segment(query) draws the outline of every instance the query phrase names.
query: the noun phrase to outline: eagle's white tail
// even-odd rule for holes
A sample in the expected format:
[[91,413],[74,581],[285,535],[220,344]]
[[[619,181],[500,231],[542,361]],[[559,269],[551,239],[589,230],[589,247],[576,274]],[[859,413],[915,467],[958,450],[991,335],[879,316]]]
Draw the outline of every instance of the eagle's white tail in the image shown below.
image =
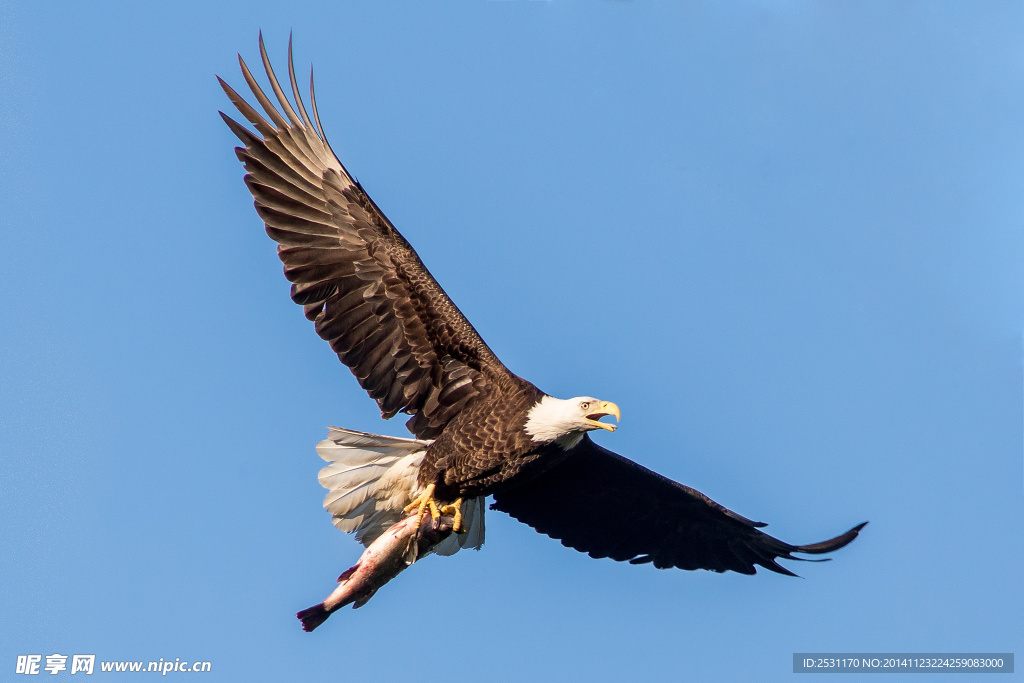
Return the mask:
[[[323,505],[332,515],[335,526],[344,532],[355,532],[357,540],[368,546],[386,530],[401,519],[404,508],[420,493],[417,477],[429,441],[369,434],[330,426],[328,438],[316,445],[317,454],[330,464],[319,472],[319,482],[329,490]],[[464,501],[462,508],[465,533],[452,535],[434,549],[435,554],[450,555],[464,547],[480,548],[484,539],[484,497]]]

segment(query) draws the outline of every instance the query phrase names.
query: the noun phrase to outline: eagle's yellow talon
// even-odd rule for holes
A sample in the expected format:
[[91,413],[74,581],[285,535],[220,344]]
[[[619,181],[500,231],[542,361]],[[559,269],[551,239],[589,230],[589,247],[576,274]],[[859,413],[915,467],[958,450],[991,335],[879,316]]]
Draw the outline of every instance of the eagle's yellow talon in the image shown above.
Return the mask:
[[453,504],[443,506],[440,510],[442,514],[452,514],[454,519],[453,524],[453,533],[463,533],[461,506],[463,500],[460,496]]
[[439,513],[437,506],[433,499],[433,493],[435,489],[435,485],[430,483],[420,496],[404,508],[403,514],[408,514],[417,509],[417,526],[421,524],[424,516],[429,509],[431,517],[434,520],[438,519]]
[[428,510],[435,523],[443,515],[454,515],[453,531],[461,534],[462,519],[461,506],[462,498],[457,499],[454,503],[439,507],[433,497],[435,485],[431,484],[411,503],[404,508],[404,514],[409,514],[417,510],[417,524],[421,524],[424,517]]

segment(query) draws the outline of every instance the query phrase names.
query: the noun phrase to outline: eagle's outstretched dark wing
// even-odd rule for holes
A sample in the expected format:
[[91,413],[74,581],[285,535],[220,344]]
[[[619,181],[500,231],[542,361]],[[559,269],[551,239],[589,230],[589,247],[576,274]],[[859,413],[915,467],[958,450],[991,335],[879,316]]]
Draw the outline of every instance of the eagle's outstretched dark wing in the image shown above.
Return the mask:
[[269,236],[279,243],[278,251],[287,279],[292,282],[291,299],[303,306],[307,317],[382,410],[385,419],[401,411],[413,414],[407,425],[418,438],[432,438],[496,376],[509,373],[423,265],[416,253],[339,161],[326,140],[317,114],[311,76],[310,89],[313,119],[307,113],[297,87],[289,44],[289,80],[296,107],[291,106],[271,67],[260,36],[260,53],[277,105],[264,93],[239,55],[243,75],[269,121],[222,80],[218,79],[234,105],[260,135],[256,135],[221,112],[222,117],[244,145],[235,151],[249,173],[244,177]]
[[779,558],[803,560],[792,553],[822,554],[837,550],[854,540],[866,522],[835,538],[816,544],[793,546],[757,530],[765,524],[749,520],[722,506],[701,493],[647,469],[594,443],[586,436],[563,461],[537,478],[495,494],[492,508],[500,510],[571,547],[598,559],[606,557],[635,564],[650,562],[659,568],[703,569],[755,574],[755,564],[782,574],[795,575],[775,561]]

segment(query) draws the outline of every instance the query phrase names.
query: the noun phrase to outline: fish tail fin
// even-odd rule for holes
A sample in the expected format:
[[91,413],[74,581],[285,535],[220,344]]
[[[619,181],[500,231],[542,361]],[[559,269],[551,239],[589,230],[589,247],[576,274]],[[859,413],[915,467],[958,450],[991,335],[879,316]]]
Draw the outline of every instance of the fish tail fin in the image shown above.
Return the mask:
[[322,602],[312,607],[302,610],[295,615],[302,622],[302,629],[306,632],[311,632],[324,622],[330,616],[331,612],[325,607]]

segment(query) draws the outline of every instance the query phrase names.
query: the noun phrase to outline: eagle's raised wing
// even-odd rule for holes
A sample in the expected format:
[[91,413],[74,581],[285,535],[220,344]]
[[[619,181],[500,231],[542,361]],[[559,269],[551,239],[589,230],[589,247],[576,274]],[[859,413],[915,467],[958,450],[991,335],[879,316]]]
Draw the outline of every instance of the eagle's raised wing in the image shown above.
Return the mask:
[[423,265],[418,255],[342,165],[327,143],[316,109],[311,76],[310,87],[313,121],[309,117],[298,91],[289,44],[289,80],[295,104],[293,108],[275,76],[260,35],[260,51],[266,73],[280,109],[266,96],[239,55],[242,74],[269,121],[219,78],[221,85],[238,110],[260,134],[256,135],[221,112],[222,117],[245,146],[235,148],[248,173],[244,178],[269,236],[279,243],[278,250],[294,301],[303,306],[308,319],[379,406],[385,419],[401,411],[413,414],[407,426],[420,439],[432,438],[483,389],[487,378],[509,373]]
[[492,506],[575,549],[597,558],[606,558],[638,564],[650,562],[657,568],[706,569],[718,572],[731,571],[754,575],[756,564],[781,574],[795,575],[775,561],[779,558],[801,560],[792,553],[824,554],[841,548],[856,538],[866,522],[835,538],[815,544],[794,546],[759,531],[765,524],[746,519],[694,490],[647,469],[594,443],[585,436],[563,461],[535,479],[496,494]]

